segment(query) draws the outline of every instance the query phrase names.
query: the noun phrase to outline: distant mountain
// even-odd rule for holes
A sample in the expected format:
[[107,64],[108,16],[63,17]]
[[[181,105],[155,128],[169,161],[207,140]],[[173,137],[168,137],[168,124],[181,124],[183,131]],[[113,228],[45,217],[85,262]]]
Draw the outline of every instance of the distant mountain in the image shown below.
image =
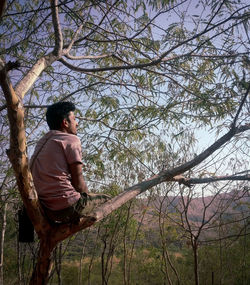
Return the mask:
[[[181,216],[183,224],[187,217],[190,224],[195,227],[198,227],[202,224],[211,225],[216,222],[218,223],[219,219],[224,221],[235,221],[242,220],[248,216],[250,212],[250,198],[249,191],[232,191],[228,193],[220,193],[213,196],[199,197],[185,196],[156,196],[149,201],[148,199],[138,199],[136,210],[136,219],[148,228],[158,227],[158,222],[157,218],[161,212],[164,217],[176,215],[176,219],[180,219]],[[142,221],[142,214],[145,209],[146,213]]]

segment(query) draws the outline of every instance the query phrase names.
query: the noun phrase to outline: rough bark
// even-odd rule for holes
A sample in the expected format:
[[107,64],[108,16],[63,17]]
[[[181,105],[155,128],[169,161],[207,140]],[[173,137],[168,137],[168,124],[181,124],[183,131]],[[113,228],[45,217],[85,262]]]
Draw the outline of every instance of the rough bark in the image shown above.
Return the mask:
[[47,239],[42,239],[40,242],[40,246],[39,250],[37,263],[32,275],[30,282],[30,284],[35,285],[43,285],[47,284],[49,275],[52,269],[51,254],[53,250],[55,245],[51,244],[51,239],[49,235]]
[[10,131],[10,148],[7,152],[9,158],[12,164],[15,174],[19,190],[23,200],[24,204],[37,232],[39,237],[42,237],[50,227],[47,221],[42,214],[40,204],[38,200],[37,194],[34,188],[33,183],[31,172],[30,173],[28,162],[28,158],[26,152],[26,141],[24,121],[24,109],[21,102],[19,98],[16,94],[8,78],[6,68],[3,67],[0,73],[0,82],[6,99],[7,105],[9,123]]

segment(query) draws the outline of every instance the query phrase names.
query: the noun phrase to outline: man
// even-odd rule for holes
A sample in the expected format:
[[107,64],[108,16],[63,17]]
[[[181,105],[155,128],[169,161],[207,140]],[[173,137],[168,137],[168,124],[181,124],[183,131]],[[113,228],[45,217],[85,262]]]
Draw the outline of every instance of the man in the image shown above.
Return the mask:
[[30,165],[35,187],[41,202],[49,219],[51,220],[65,223],[70,222],[78,222],[80,217],[88,215],[92,211],[94,207],[107,201],[110,197],[104,194],[97,194],[89,193],[82,174],[82,157],[81,144],[77,134],[77,128],[78,124],[74,115],[75,108],[74,104],[69,102],[58,102],[48,107],[46,114],[46,118],[50,131],[41,138],[37,144]]

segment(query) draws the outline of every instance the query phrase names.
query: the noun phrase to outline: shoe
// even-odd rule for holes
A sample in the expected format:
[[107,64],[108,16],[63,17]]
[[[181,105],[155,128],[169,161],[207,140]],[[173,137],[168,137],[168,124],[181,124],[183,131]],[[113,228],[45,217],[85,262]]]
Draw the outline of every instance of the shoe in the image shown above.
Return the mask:
[[83,215],[86,215],[92,211],[93,209],[99,205],[103,204],[112,198],[110,195],[105,194],[91,193],[87,193],[86,202],[85,206],[82,212]]

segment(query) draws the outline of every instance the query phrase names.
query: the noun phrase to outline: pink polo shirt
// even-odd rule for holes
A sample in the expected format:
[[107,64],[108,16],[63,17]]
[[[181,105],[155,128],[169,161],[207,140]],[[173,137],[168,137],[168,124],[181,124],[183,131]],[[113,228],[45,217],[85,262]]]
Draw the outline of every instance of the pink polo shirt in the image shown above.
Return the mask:
[[79,138],[75,135],[62,132],[61,131],[51,130],[45,135],[38,142],[31,160],[31,169],[35,187],[39,198],[48,209],[55,210],[60,210],[68,207],[75,203],[80,197],[80,193],[75,190],[71,183],[71,176],[69,170],[69,165],[75,163],[82,163],[82,157],[81,144]]

